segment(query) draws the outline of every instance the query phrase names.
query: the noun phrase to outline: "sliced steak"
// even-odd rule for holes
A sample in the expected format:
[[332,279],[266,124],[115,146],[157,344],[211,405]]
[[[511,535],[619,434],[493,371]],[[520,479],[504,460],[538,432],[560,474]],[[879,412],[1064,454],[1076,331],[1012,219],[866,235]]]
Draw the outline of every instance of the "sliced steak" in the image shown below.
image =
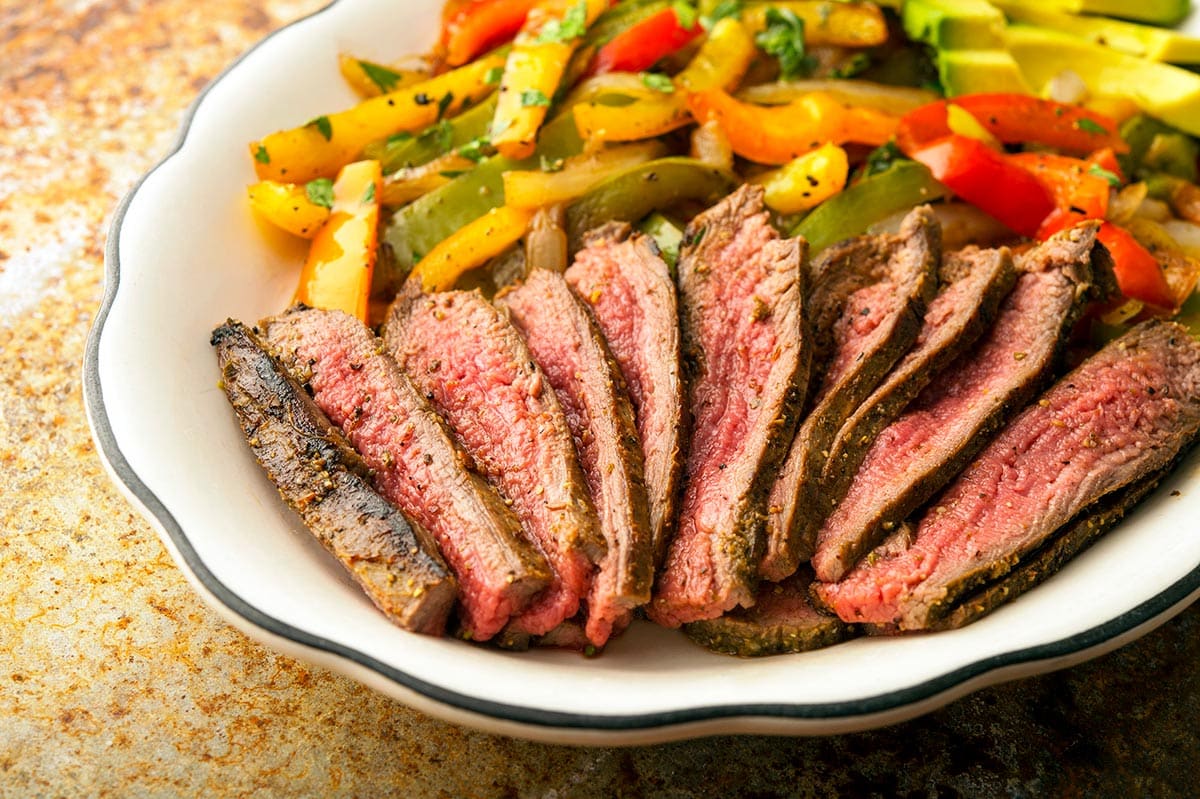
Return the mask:
[[678,264],[686,365],[691,372],[690,406],[694,424],[678,524],[647,615],[666,627],[718,616],[740,604],[753,604],[767,489],[793,432],[805,389],[809,360],[808,336],[803,334],[802,262],[807,245],[800,239],[783,240],[771,226],[762,204],[762,188],[745,186],[691,221]]
[[522,285],[497,296],[497,304],[508,310],[513,323],[523,335],[536,363],[543,371],[563,407],[607,547],[586,600],[586,632],[593,646],[602,647],[616,628],[623,629],[633,610],[649,601],[653,576],[650,520],[642,457],[632,406],[617,367],[596,324],[559,272],[534,268]]
[[1110,275],[1107,254],[1096,241],[1094,224],[1060,234],[1020,259],[1021,274],[992,325],[973,350],[961,356],[933,379],[901,415],[876,437],[846,493],[819,530],[813,565],[819,580],[832,583],[954,477],[987,442],[990,436],[1034,395],[1051,372],[1064,343],[1087,302],[1096,291],[1097,274]]
[[1074,369],[1008,425],[922,517],[910,546],[894,548],[859,565],[840,582],[816,586],[817,597],[844,620],[896,625],[900,630],[922,630],[942,620],[968,592],[1011,573],[1021,560],[1051,539],[1057,531],[1113,494],[1151,478],[1172,463],[1200,434],[1200,345],[1178,324],[1154,321],[1141,324]]
[[684,386],[681,374],[681,346],[676,288],[668,267],[651,238],[640,234],[630,237],[628,225],[612,224],[595,231],[565,273],[566,281],[590,309],[625,380],[633,407],[644,457],[644,473],[649,501],[654,563],[661,563],[673,531],[685,445]]
[[542,635],[575,614],[589,589],[593,571],[592,559],[599,559],[606,549],[561,406],[523,340],[503,312],[492,306],[479,292],[452,291],[425,295],[410,281],[390,309],[384,336],[386,345],[415,384],[445,420],[478,469],[500,491],[554,570],[551,585],[506,628],[505,636]]
[[281,363],[270,353],[262,340],[242,323],[231,320],[214,330],[211,341],[216,350],[224,389],[253,452],[282,497],[329,552],[337,558],[380,610],[399,626],[416,632],[441,635],[456,599],[457,584],[428,532],[410,522],[369,485],[369,468]]
[[442,421],[366,326],[344,312],[297,307],[260,323],[267,340],[291,372],[305,381],[318,405],[343,432],[372,469],[377,490],[433,535],[461,584],[460,618],[465,636],[486,641],[502,629],[510,617],[526,608],[534,595],[550,583],[550,567],[524,536],[518,519],[483,478],[465,468],[465,458]]
[[822,515],[818,487],[835,434],[917,339],[928,302],[935,292],[941,256],[940,230],[927,206],[913,210],[904,221],[899,236],[879,236],[833,249],[830,259],[822,259],[812,302],[820,302],[825,323],[836,315],[836,320],[819,334],[821,353],[828,353],[823,377],[812,407],[791,444],[790,452],[770,491],[765,553],[759,567],[762,577],[777,582],[790,575],[813,551],[813,540]]
[[709,649],[720,653],[748,657],[800,652],[830,646],[849,637],[853,628],[838,619],[818,612],[810,601],[809,591],[813,576],[808,567],[802,567],[781,583],[761,584],[755,605],[748,609],[736,609],[716,619],[695,622],[684,626],[684,631],[692,640]]

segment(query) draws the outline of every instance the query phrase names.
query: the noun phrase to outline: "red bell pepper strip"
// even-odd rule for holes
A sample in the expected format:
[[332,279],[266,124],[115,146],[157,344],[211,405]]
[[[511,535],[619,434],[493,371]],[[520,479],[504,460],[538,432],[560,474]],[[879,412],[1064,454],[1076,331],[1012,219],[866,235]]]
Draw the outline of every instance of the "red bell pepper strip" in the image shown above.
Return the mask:
[[703,27],[698,23],[686,28],[682,25],[674,8],[668,8],[655,13],[618,34],[598,50],[589,71],[592,75],[616,71],[640,72],[649,68],[660,60],[688,44],[703,33]]
[[1021,235],[1031,237],[1036,235],[1042,222],[1056,207],[1051,194],[1033,174],[977,140],[952,133],[910,153],[912,158],[928,167],[936,179],[956,194]]
[[967,95],[922,106],[903,117],[897,131],[897,145],[907,154],[951,133],[947,120],[947,107],[951,102],[969,113],[996,138],[1005,143],[1021,143],[1034,142],[1083,156],[1106,146],[1119,153],[1128,152],[1128,146],[1119,136],[1116,123],[1107,117],[1079,107],[1019,94],[996,93]]
[[1092,162],[1061,155],[1029,152],[1010,155],[1007,160],[1031,172],[1053,197],[1056,207],[1042,222],[1037,235],[1038,239],[1045,239],[1057,232],[1086,219],[1103,219],[1107,214],[1111,187],[1107,179],[1091,171]]
[[469,0],[447,4],[443,18],[442,43],[445,49],[445,61],[450,66],[460,66],[469,62],[477,56],[514,37],[521,28],[536,0]]
[[1103,222],[1098,232],[1098,238],[1109,252],[1113,262],[1113,268],[1121,293],[1128,297],[1162,309],[1175,310],[1180,303],[1169,288],[1163,269],[1157,259],[1126,230],[1110,222]]

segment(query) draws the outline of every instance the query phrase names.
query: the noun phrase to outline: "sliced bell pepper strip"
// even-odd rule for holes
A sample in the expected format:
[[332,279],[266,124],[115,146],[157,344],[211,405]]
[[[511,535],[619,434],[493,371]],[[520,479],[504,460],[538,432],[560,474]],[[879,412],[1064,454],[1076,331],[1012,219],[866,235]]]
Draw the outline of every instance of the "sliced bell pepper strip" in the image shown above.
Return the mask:
[[313,239],[306,262],[302,270],[295,300],[317,308],[342,310],[366,322],[368,318],[368,302],[377,250],[377,231],[379,215],[378,191],[381,174],[378,162],[369,160],[349,164],[341,170],[333,186],[333,201],[330,216]]
[[589,69],[590,74],[601,74],[614,71],[639,72],[648,69],[660,60],[690,43],[703,33],[700,23],[693,21],[690,27],[685,27],[680,20],[676,8],[672,6],[661,10],[638,22],[615,36],[598,50]]
[[1037,235],[1038,239],[1047,239],[1055,233],[1086,219],[1102,219],[1107,216],[1111,188],[1107,179],[1091,171],[1092,164],[1084,160],[1054,154],[1029,152],[1010,155],[1008,161],[1030,171],[1052,196],[1056,207],[1041,223]]
[[756,177],[752,182],[764,185],[764,203],[777,212],[783,214],[798,214],[815,207],[845,188],[849,166],[847,154],[843,148],[833,144],[825,144],[817,149],[803,155],[780,168]]
[[869,107],[897,116],[901,116],[937,100],[938,96],[934,91],[908,86],[897,86],[853,79],[828,78],[781,81],[750,86],[736,93],[739,100],[766,105],[783,105],[815,91],[825,92],[850,105]]
[[741,102],[723,91],[713,90],[694,94],[689,97],[689,106],[698,121],[716,120],[726,133],[735,153],[750,160],[767,164],[783,164],[826,143],[842,144],[852,142],[878,146],[888,141],[896,129],[897,118],[873,109],[848,106],[825,93],[814,92],[784,106],[758,106]]
[[745,13],[745,22],[754,33],[766,28],[765,16],[768,8],[791,10],[804,24],[804,39],[806,44],[817,46],[825,45],[845,47],[867,47],[885,44],[888,39],[887,22],[880,8],[873,3],[857,2],[840,2],[832,3],[827,0],[784,0],[758,4]]
[[1054,147],[1070,153],[1084,155],[1104,147],[1111,147],[1116,153],[1125,152],[1128,148],[1118,133],[1116,123],[1100,114],[1079,107],[1025,95],[1007,93],[961,95],[950,101],[941,101],[916,109],[903,117],[897,130],[897,143],[903,152],[909,153],[952,132],[947,120],[947,109],[951,103],[969,113],[992,135],[1004,143],[1021,143],[1034,142]]
[[584,235],[590,230],[609,221],[636,222],[652,212],[665,210],[685,200],[710,205],[731,191],[736,184],[735,176],[689,158],[672,157],[652,161],[613,175],[567,207],[567,230],[572,254],[581,247]]
[[475,168],[475,162],[456,153],[452,152],[416,167],[401,169],[384,177],[380,192],[380,203],[386,206],[399,206],[413,201],[446,184],[463,173]]
[[437,244],[414,268],[412,275],[420,280],[426,292],[449,290],[463,273],[479,266],[501,253],[524,236],[535,213],[534,209],[519,209],[499,205]]
[[496,97],[492,95],[478,105],[463,111],[456,117],[442,120],[425,130],[415,134],[405,133],[374,142],[364,148],[364,156],[380,161],[385,176],[402,169],[417,167],[486,136],[496,107]]
[[417,84],[366,100],[348,110],[318,118],[300,127],[271,134],[258,142],[252,142],[249,147],[258,178],[295,182],[306,182],[318,177],[333,177],[345,165],[358,158],[368,144],[398,132],[417,132],[429,127],[442,116],[454,114],[466,103],[476,103],[495,89],[486,79],[487,72],[504,64],[502,55],[492,54],[452,71]]
[[339,70],[350,87],[363,98],[374,97],[431,79],[431,73],[414,69],[399,69],[357,58],[343,52],[339,57]]
[[617,147],[592,154],[576,156],[565,161],[561,170],[550,172],[539,170],[510,170],[503,175],[505,202],[509,206],[521,208],[537,208],[573,201],[614,173],[644,163],[662,155],[666,147],[659,142],[646,142]]
[[1004,156],[972,138],[951,134],[911,153],[912,157],[929,168],[935,178],[955,193],[1021,235],[1035,237],[1043,221],[1056,207],[1050,192],[1027,170],[1007,160]]
[[943,197],[948,193],[946,187],[935,180],[929,169],[915,161],[899,160],[885,171],[861,179],[816,208],[792,229],[791,234],[803,236],[809,242],[810,254],[814,255],[830,245],[865,232],[873,225],[902,210]]
[[330,215],[330,208],[314,203],[309,198],[305,184],[280,183],[276,181],[260,181],[248,187],[248,196],[252,208],[264,218],[283,230],[303,238],[313,238]]
[[1173,309],[1180,303],[1168,286],[1164,272],[1157,259],[1128,232],[1122,228],[1109,222],[1103,222],[1096,236],[1109,252],[1113,262],[1113,268],[1121,293],[1130,298],[1139,300],[1162,309]]
[[507,59],[501,80],[499,100],[491,129],[491,142],[505,157],[518,159],[530,156],[536,148],[537,135],[573,53],[587,28],[608,6],[607,0],[541,0],[530,11]]
[[469,62],[478,55],[513,38],[522,27],[530,11],[536,4],[537,0],[469,0],[469,2],[448,4],[444,14],[441,40],[445,53],[445,62],[451,66],[460,66]]

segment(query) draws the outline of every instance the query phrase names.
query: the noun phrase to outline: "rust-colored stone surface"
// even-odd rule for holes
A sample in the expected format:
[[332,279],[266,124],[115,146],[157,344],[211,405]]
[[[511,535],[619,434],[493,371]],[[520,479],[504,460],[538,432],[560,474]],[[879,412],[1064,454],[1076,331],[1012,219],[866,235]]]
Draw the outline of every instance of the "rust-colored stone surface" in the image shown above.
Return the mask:
[[343,678],[267,651],[227,626],[194,595],[154,534],[106,479],[84,420],[79,369],[88,325],[101,297],[104,238],[117,201],[169,147],[186,104],[226,63],[267,32],[321,5],[320,0],[0,1],[0,484],[0,797],[239,796],[478,797],[1195,796],[1200,780],[1200,608],[1194,608],[1129,648],[1069,671],[983,691],[917,721],[877,732],[826,739],[722,738],[634,749],[580,749],[539,745],[475,733],[427,718]]

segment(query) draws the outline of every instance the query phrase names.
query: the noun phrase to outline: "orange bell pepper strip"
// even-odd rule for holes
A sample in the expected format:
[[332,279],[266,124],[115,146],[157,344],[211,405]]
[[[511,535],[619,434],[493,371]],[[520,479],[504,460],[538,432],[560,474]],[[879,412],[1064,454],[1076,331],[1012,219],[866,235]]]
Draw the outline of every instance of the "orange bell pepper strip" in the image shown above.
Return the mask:
[[520,209],[505,205],[492,209],[439,243],[414,267],[412,275],[418,279],[426,291],[441,291],[450,289],[462,274],[485,263],[518,241],[527,231],[536,209]]
[[516,160],[531,157],[536,146],[537,135],[571,58],[588,27],[608,7],[608,0],[540,0],[530,11],[504,66],[498,103],[491,129],[491,142],[503,156]]
[[1079,107],[1030,96],[1008,93],[962,95],[950,101],[943,100],[918,108],[903,117],[897,130],[897,145],[907,154],[953,132],[947,121],[948,106],[952,104],[968,112],[994,137],[1004,143],[1036,142],[1074,154],[1084,155],[1108,146],[1118,153],[1128,152],[1128,146],[1119,136],[1116,123],[1101,114]]
[[441,42],[445,52],[445,62],[451,66],[460,66],[469,62],[477,56],[513,38],[522,28],[530,11],[536,4],[538,0],[469,0],[465,2],[447,4],[444,12]]
[[693,115],[700,123],[714,118],[724,131],[735,153],[754,162],[779,165],[784,164],[826,143],[843,144],[850,142],[879,146],[887,142],[895,132],[899,119],[875,109],[849,106],[822,92],[813,92],[782,106],[759,106],[741,102],[723,91],[713,90],[690,95],[688,102]]
[[487,82],[488,72],[503,65],[503,56],[492,54],[450,72],[364,101],[348,110],[316,118],[307,124],[293,129],[273,133],[249,145],[256,173],[262,179],[301,183],[320,177],[333,177],[344,166],[358,158],[367,144],[398,132],[418,132],[437,122],[439,116],[457,113],[466,103],[473,104],[490,94],[495,87]]
[[1175,297],[1168,285],[1164,271],[1158,260],[1127,231],[1111,222],[1103,222],[1096,236],[1109,252],[1113,262],[1113,268],[1121,293],[1129,298],[1138,300],[1161,309],[1175,310],[1182,300]]
[[1092,171],[1093,164],[1084,160],[1056,154],[1028,152],[1008,156],[1008,161],[1029,171],[1049,191],[1056,207],[1042,222],[1037,233],[1037,239],[1047,239],[1058,231],[1088,219],[1103,219],[1107,215],[1110,196],[1110,183],[1106,178]]
[[378,161],[369,160],[352,163],[342,169],[333,185],[333,200],[330,216],[313,239],[294,300],[317,308],[342,310],[366,322],[368,318],[368,303],[377,251],[377,234],[379,215],[378,199],[381,169]]

